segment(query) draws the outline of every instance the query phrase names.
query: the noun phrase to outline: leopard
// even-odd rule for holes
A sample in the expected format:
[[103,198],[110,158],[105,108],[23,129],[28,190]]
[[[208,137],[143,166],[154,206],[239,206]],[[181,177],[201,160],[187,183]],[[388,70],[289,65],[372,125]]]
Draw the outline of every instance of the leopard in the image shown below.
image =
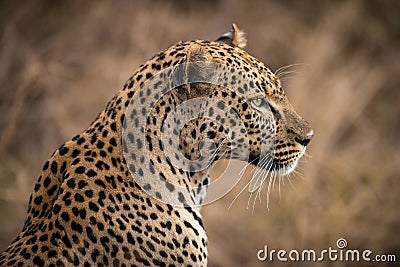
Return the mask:
[[[223,159],[234,159],[246,162],[262,170],[264,176],[269,172],[284,176],[292,172],[298,164],[314,134],[310,125],[294,109],[285,94],[279,76],[245,50],[247,40],[245,34],[233,23],[232,29],[213,41],[201,40],[181,41],[160,52],[144,64],[138,67],[123,86],[108,103],[89,127],[59,147],[44,164],[29,199],[29,205],[23,229],[0,256],[0,266],[207,266],[208,259],[207,238],[201,215],[201,206],[207,202],[207,192],[213,184],[208,173],[214,163]],[[265,177],[256,178],[250,191],[261,188],[265,182]]]

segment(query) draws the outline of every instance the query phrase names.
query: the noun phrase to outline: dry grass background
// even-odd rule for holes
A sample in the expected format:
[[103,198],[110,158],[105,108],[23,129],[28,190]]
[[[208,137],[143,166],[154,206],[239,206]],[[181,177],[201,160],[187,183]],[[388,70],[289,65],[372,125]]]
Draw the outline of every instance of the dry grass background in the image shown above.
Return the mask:
[[[400,104],[400,53],[400,5],[398,1],[227,1],[175,1],[1,1],[0,6],[0,249],[4,249],[22,227],[30,192],[43,164],[57,146],[85,128],[137,67],[157,52],[182,39],[213,39],[230,28],[230,23],[235,22],[248,33],[248,51],[266,63],[273,70],[288,64],[304,63],[292,69],[297,74],[284,80],[287,94],[300,114],[311,122],[316,134],[307,153],[312,156],[302,161],[299,173],[290,177],[281,188],[281,197],[276,187],[271,196],[270,211],[266,210],[265,196],[252,214],[251,209],[246,209],[247,195],[241,196],[229,211],[229,205],[241,186],[221,200],[202,209],[209,238],[210,266],[262,266],[256,259],[256,252],[266,244],[271,248],[323,249],[335,245],[337,239],[343,237],[347,239],[350,248],[370,249],[377,253],[395,253],[400,261],[400,177],[399,173],[400,159]],[[343,266],[347,264],[325,262],[324,265]]]

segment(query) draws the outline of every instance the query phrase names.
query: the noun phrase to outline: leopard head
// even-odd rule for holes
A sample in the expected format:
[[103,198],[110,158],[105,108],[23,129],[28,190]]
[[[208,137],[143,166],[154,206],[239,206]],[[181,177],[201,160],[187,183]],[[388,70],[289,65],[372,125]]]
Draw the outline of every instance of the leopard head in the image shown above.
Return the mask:
[[[162,52],[155,57],[156,62],[150,66],[161,71],[149,76],[136,93],[130,104],[133,110],[127,112],[127,117],[136,122],[139,114],[142,123],[126,123],[130,128],[131,136],[144,136],[140,144],[146,143],[151,152],[147,155],[150,159],[139,161],[136,153],[133,175],[143,177],[143,187],[151,188],[152,194],[159,197],[172,193],[178,184],[182,190],[174,197],[187,204],[190,197],[195,202],[196,197],[211,164],[219,159],[230,158],[246,161],[258,167],[263,171],[257,173],[265,177],[254,177],[250,190],[258,189],[270,172],[282,176],[292,172],[305,152],[306,148],[313,136],[313,132],[308,123],[298,115],[284,93],[279,78],[261,62],[244,50],[245,42],[244,34],[234,24],[232,30],[212,42],[201,40],[182,42]],[[140,151],[141,147],[127,135],[126,142],[132,146],[128,150]],[[149,184],[144,169],[149,169],[148,165],[153,166],[147,174],[155,174],[154,184]],[[160,186],[158,177],[161,172],[165,185]],[[184,191],[188,191],[191,196],[182,197]],[[186,189],[192,186],[196,189]],[[163,189],[167,194],[162,194]]]

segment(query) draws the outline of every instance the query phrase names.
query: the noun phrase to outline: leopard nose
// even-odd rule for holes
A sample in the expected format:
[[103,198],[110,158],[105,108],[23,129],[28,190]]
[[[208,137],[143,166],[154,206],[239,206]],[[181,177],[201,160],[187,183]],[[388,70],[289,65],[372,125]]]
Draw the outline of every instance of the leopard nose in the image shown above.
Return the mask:
[[296,137],[295,140],[297,142],[303,146],[307,146],[310,142],[314,135],[314,131],[312,129],[304,138],[300,138]]

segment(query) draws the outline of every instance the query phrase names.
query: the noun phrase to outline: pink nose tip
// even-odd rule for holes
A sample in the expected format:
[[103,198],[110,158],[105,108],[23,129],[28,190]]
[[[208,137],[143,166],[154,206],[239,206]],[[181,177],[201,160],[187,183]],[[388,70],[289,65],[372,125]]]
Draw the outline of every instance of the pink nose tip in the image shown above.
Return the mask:
[[303,142],[305,143],[302,145],[307,146],[309,144],[312,139],[314,135],[314,131],[312,130],[309,132],[310,133],[306,135]]
[[312,130],[302,139],[301,139],[297,137],[296,136],[295,141],[304,146],[307,146],[309,144],[312,139],[314,135],[314,131]]

